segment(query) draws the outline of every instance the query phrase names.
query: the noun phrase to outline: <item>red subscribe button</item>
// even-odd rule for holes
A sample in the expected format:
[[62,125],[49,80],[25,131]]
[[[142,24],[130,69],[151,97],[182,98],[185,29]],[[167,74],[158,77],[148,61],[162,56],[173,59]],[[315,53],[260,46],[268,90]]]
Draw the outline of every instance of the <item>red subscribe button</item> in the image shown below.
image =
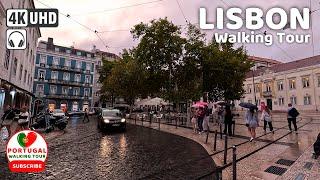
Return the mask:
[[44,162],[40,161],[13,161],[9,163],[9,169],[13,172],[40,172],[44,171],[45,167],[45,166]]

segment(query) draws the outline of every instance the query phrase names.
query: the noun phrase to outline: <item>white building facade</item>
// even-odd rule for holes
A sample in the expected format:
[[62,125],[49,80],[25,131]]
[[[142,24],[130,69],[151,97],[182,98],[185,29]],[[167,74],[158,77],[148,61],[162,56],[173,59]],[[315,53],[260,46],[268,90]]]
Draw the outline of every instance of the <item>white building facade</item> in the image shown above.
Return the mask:
[[275,65],[274,66],[258,70],[248,73],[247,78],[244,83],[244,89],[246,92],[241,100],[241,101],[246,102],[256,103],[259,105],[264,104],[269,106],[273,110],[277,110],[282,111],[287,109],[289,102],[298,109],[304,111],[316,111],[320,110],[320,56],[316,56],[314,57],[308,58],[292,62]]
[[0,67],[0,114],[2,113],[4,105],[10,104],[18,108],[25,106],[30,107],[32,94],[33,80],[33,76],[35,68],[35,56],[38,39],[41,36],[39,28],[34,27],[26,28],[27,32],[27,40],[26,44],[27,48],[24,50],[10,50],[6,49],[6,30],[8,29],[6,26],[6,10],[12,8],[31,9],[35,8],[33,0],[0,0]]
[[101,51],[97,49],[96,50],[94,46],[92,52],[95,53],[96,62],[95,69],[95,73],[93,85],[93,99],[94,105],[95,107],[99,107],[103,106],[103,107],[107,106],[106,103],[101,101],[101,91],[102,85],[99,81],[99,77],[100,77],[99,71],[103,65],[103,60],[110,61],[116,61],[120,59],[120,57],[112,53]]

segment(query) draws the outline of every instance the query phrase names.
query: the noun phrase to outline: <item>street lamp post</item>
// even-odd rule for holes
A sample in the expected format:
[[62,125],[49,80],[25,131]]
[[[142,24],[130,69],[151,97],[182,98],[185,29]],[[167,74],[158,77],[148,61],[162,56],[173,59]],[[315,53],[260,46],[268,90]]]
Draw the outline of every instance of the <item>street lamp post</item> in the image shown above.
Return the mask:
[[254,74],[254,69],[252,69],[252,73],[253,83],[253,91],[254,95],[255,105],[257,105],[256,92],[255,85],[255,81],[254,77],[255,79]]

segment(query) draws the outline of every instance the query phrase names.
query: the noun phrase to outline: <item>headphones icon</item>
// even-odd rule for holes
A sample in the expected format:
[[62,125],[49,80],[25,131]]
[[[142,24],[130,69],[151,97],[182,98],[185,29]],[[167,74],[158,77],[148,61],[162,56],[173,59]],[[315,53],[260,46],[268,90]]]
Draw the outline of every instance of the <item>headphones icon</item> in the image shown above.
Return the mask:
[[[17,47],[21,47],[23,46],[25,42],[25,38],[23,34],[19,31],[13,31],[13,33],[12,31],[8,37],[8,41],[9,45],[13,48]],[[17,46],[16,45],[13,40],[13,38],[16,42],[16,39],[20,39],[20,40]]]

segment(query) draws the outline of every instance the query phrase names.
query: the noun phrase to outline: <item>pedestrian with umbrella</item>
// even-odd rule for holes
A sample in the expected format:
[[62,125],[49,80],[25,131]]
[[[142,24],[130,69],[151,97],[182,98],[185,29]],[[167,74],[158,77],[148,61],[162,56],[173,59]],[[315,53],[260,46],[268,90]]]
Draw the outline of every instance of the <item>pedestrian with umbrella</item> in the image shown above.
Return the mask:
[[203,105],[199,105],[197,111],[196,110],[197,115],[198,125],[199,134],[201,134],[203,131],[203,122],[205,114],[204,107]]
[[248,126],[248,131],[251,137],[250,140],[251,143],[256,137],[256,131],[255,131],[258,126],[259,126],[259,122],[258,117],[256,110],[258,109],[257,106],[250,103],[239,103],[240,106],[248,109],[245,115],[245,121],[247,128]]

